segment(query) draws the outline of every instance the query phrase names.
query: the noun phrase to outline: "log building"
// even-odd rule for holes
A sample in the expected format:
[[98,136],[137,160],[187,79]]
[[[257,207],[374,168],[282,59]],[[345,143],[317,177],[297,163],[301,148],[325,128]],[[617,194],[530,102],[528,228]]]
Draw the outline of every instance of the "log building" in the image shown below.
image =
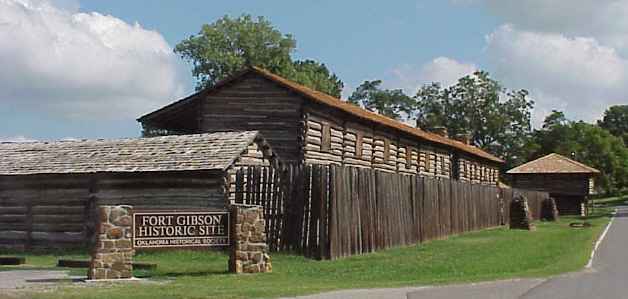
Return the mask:
[[588,196],[593,193],[594,187],[594,177],[600,173],[597,169],[591,167],[558,154],[554,153],[526,163],[510,170],[506,172],[512,179],[512,187],[548,192],[557,202],[558,209],[560,214],[579,214],[583,215],[585,212],[584,206]]
[[203,90],[139,118],[146,135],[175,134],[193,134],[205,132],[259,130],[281,159],[287,163],[302,163],[335,164],[371,168],[399,173],[458,179],[474,183],[496,185],[502,160],[464,141],[449,139],[445,132],[437,134],[424,131],[372,112],[278,76],[257,67],[251,67],[217,83],[214,87]]
[[256,131],[245,131],[148,138],[24,143],[0,143],[0,247],[21,249],[82,247],[88,244],[94,234],[96,211],[97,205],[132,205],[137,209],[224,208],[233,190],[231,178],[238,168],[250,165],[268,165],[275,162],[274,154],[262,136]]

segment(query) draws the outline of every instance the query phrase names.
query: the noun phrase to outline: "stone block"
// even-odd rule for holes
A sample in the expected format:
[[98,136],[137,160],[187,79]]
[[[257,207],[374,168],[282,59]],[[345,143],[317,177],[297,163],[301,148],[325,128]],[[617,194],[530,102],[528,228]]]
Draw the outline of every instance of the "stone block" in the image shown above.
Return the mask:
[[100,216],[99,220],[102,221],[97,225],[100,229],[99,233],[96,237],[96,241],[91,255],[92,259],[88,273],[89,279],[109,279],[128,278],[132,277],[132,257],[134,253],[132,242],[131,228],[132,222],[130,216],[133,209],[129,206],[103,206],[99,208]]
[[119,239],[123,237],[123,231],[121,228],[117,227],[112,227],[114,228],[109,229],[106,234],[108,239]]
[[272,267],[270,259],[267,253],[266,235],[263,208],[258,206],[251,207],[239,206],[233,206],[232,217],[234,231],[232,235],[234,245],[232,249],[230,264],[230,271],[237,273],[249,273],[272,272]]
[[112,223],[115,225],[120,226],[131,226],[132,224],[132,219],[130,216],[126,215],[115,219]]

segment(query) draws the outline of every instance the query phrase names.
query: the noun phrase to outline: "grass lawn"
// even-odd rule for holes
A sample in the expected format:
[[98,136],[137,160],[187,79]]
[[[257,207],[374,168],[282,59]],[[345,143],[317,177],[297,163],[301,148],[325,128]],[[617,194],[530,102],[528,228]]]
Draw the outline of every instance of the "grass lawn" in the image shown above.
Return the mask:
[[[135,261],[159,263],[155,271],[137,271],[136,276],[151,277],[151,282],[103,284],[98,287],[63,286],[52,292],[23,294],[30,298],[173,298],[244,298],[289,296],[341,289],[357,288],[393,287],[491,280],[519,277],[537,277],[580,270],[588,260],[593,244],[609,220],[611,208],[595,208],[596,215],[587,218],[593,227],[585,229],[575,229],[568,227],[570,222],[581,221],[580,217],[563,217],[556,223],[536,222],[538,230],[534,232],[509,230],[504,228],[491,229],[452,237],[415,246],[393,249],[367,255],[348,258],[336,261],[316,261],[288,254],[273,254],[273,273],[252,275],[235,275],[226,273],[228,257],[224,253],[197,251],[181,251],[142,253],[137,254]],[[52,267],[59,255],[27,255],[28,267]]]

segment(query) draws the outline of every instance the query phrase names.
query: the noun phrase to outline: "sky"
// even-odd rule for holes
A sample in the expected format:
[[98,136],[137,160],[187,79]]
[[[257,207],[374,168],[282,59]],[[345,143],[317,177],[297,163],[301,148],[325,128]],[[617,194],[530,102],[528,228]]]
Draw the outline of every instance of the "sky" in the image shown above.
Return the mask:
[[192,1],[0,0],[0,141],[19,141],[88,138],[138,137],[142,132],[136,118],[193,92],[195,81],[191,74],[189,65],[172,52],[172,48],[180,41],[198,32],[203,24],[208,24],[225,15],[236,17],[244,13],[267,17],[281,32],[293,34],[297,41],[296,59],[315,59],[324,63],[345,82],[345,97],[365,80],[382,79],[386,88],[401,88],[412,95],[422,85],[435,81],[449,86],[459,78],[480,69],[488,71],[508,89],[527,89],[536,103],[532,121],[537,126],[552,109],[564,111],[568,118],[594,122],[610,104],[628,104],[628,0],[518,0],[310,1],[252,1]]

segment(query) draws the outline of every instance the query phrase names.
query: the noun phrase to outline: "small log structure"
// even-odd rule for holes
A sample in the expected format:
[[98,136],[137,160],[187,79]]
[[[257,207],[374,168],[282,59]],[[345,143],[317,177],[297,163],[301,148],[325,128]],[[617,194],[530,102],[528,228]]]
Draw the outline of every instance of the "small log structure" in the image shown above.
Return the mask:
[[88,247],[94,242],[97,214],[96,207],[100,205],[130,205],[143,210],[163,209],[224,208],[230,195],[235,193],[233,177],[239,167],[257,165],[269,167],[275,158],[268,145],[257,131],[249,131],[133,139],[111,140],[66,141],[46,143],[0,144],[0,248],[28,249],[56,249],[76,247]]
[[555,153],[554,153],[526,163],[510,170],[506,172],[512,179],[512,187],[547,192],[555,199],[557,204],[559,213],[563,215],[585,215],[585,204],[588,196],[594,192],[594,178],[600,173],[598,170],[576,161]]

